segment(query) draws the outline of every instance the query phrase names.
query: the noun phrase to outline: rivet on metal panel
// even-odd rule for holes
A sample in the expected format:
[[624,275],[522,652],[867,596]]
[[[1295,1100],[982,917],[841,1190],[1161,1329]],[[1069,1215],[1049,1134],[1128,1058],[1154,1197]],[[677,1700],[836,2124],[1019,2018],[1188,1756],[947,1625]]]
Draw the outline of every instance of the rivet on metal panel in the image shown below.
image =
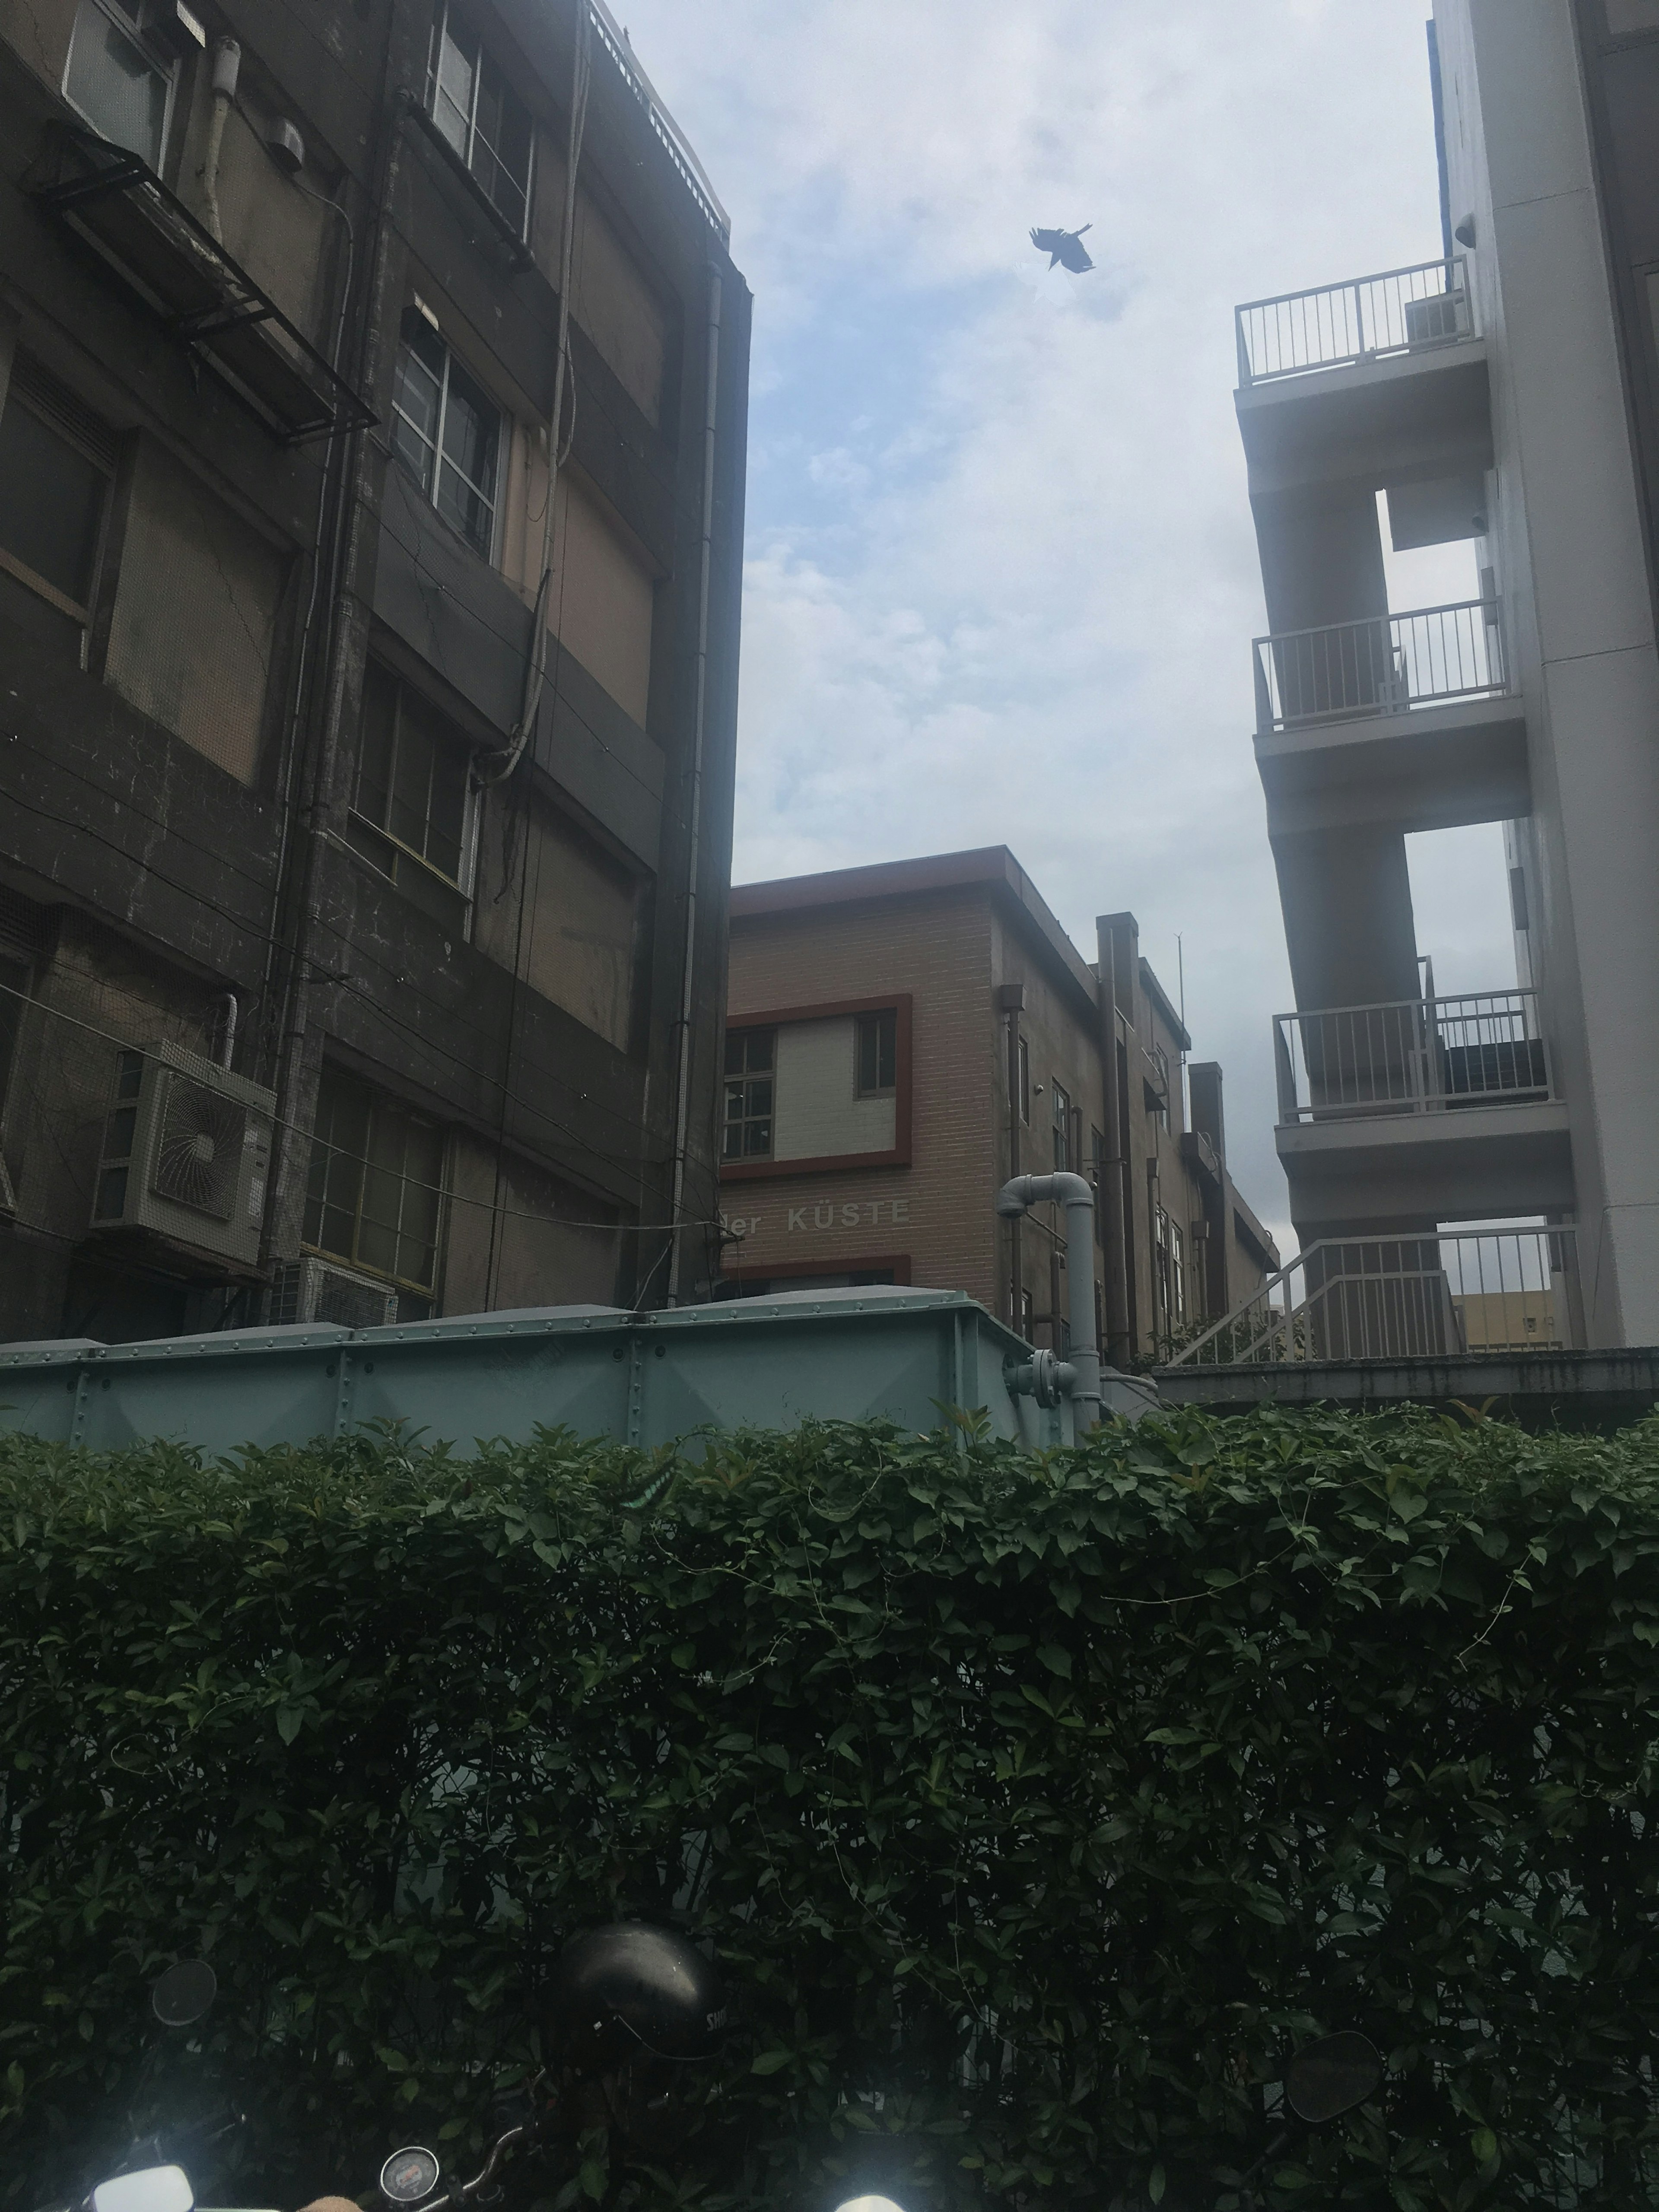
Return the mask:
[[626,1432],[626,1442],[637,1447],[642,1441],[643,1420],[643,1401],[644,1345],[636,1331],[631,1337]]
[[88,1409],[88,1385],[89,1378],[83,1369],[78,1370],[75,1377],[76,1400],[71,1419],[69,1442],[73,1445],[80,1443],[83,1435]]
[[655,1347],[655,1356],[659,1358],[665,1356],[666,1347],[665,1344],[658,1343]]
[[339,1377],[337,1388],[333,1435],[337,1437],[347,1431],[350,1425],[353,1377],[351,1356],[348,1351],[342,1350],[339,1362]]
[[613,1358],[619,1361],[624,1357],[624,1348],[619,1345],[613,1349]]
[[364,1373],[368,1374],[374,1372],[374,1362],[370,1360],[364,1363]]

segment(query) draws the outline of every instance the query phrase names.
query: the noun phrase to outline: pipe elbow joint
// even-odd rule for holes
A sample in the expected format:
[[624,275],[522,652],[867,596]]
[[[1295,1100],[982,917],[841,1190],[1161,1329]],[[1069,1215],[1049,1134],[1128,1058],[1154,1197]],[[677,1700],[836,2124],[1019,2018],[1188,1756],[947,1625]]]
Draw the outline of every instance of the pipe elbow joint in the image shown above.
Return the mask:
[[1092,1210],[1096,1202],[1095,1190],[1084,1176],[1066,1171],[1057,1171],[1045,1175],[1020,1175],[1007,1181],[999,1193],[995,1203],[995,1212],[1005,1218],[1019,1218],[1034,1205],[1052,1200],[1069,1206],[1085,1206]]

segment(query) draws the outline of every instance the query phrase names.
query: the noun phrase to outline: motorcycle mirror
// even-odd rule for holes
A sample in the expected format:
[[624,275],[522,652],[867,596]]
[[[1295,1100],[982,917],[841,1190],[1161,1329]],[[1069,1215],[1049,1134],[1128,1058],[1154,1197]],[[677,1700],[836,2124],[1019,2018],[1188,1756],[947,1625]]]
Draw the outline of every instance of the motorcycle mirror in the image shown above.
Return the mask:
[[206,1960],[184,1960],[164,1972],[152,1986],[151,2002],[155,2016],[164,2026],[173,2029],[190,2026],[206,2014],[215,2000],[217,1988],[216,1976]]
[[890,2198],[878,2195],[864,2195],[846,2201],[837,2208],[837,2212],[902,2212],[902,2209]]
[[123,2174],[100,2184],[92,2191],[89,2202],[91,2212],[193,2212],[195,2201],[191,2185],[184,2170],[173,2164]]
[[1316,2041],[1294,2054],[1286,2065],[1284,2087],[1286,2101],[1297,2118],[1315,2124],[1334,2119],[1368,2100],[1381,2085],[1385,2070],[1381,2055],[1364,2034],[1346,2030]]

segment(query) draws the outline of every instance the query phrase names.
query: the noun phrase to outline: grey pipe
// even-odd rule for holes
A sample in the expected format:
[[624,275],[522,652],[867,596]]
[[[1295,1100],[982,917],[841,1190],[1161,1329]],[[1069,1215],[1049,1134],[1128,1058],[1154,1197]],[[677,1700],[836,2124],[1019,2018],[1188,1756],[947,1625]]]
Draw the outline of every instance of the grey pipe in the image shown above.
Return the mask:
[[231,1069],[238,1025],[239,1000],[235,991],[226,991],[222,1000],[225,1012],[224,1024],[219,1054],[219,1065],[226,1070]]
[[218,175],[224,130],[228,112],[236,94],[241,50],[237,40],[226,36],[216,41],[211,56],[211,108],[204,159],[200,172],[208,228],[215,241],[222,242],[222,228],[217,195]]
[[1018,1175],[1009,1180],[999,1193],[994,1209],[1002,1218],[1019,1218],[1035,1204],[1054,1201],[1065,1206],[1066,1215],[1066,1261],[1071,1341],[1067,1362],[1073,1371],[1071,1395],[1074,1409],[1074,1431],[1079,1437],[1099,1422],[1102,1405],[1101,1365],[1097,1339],[1093,1268],[1095,1194],[1089,1182],[1079,1175],[1062,1171],[1042,1175]]

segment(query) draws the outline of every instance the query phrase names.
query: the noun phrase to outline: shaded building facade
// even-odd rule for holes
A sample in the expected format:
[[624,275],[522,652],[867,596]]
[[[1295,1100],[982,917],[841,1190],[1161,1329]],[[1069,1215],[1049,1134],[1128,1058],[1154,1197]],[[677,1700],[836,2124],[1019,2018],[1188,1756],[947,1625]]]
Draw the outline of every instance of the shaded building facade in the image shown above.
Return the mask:
[[578,1298],[662,1300],[708,1264],[735,713],[750,305],[714,192],[602,0],[333,0],[301,13],[279,0],[0,0],[0,664],[9,711],[0,762],[0,1335],[129,1338],[274,1320],[375,1320]]

